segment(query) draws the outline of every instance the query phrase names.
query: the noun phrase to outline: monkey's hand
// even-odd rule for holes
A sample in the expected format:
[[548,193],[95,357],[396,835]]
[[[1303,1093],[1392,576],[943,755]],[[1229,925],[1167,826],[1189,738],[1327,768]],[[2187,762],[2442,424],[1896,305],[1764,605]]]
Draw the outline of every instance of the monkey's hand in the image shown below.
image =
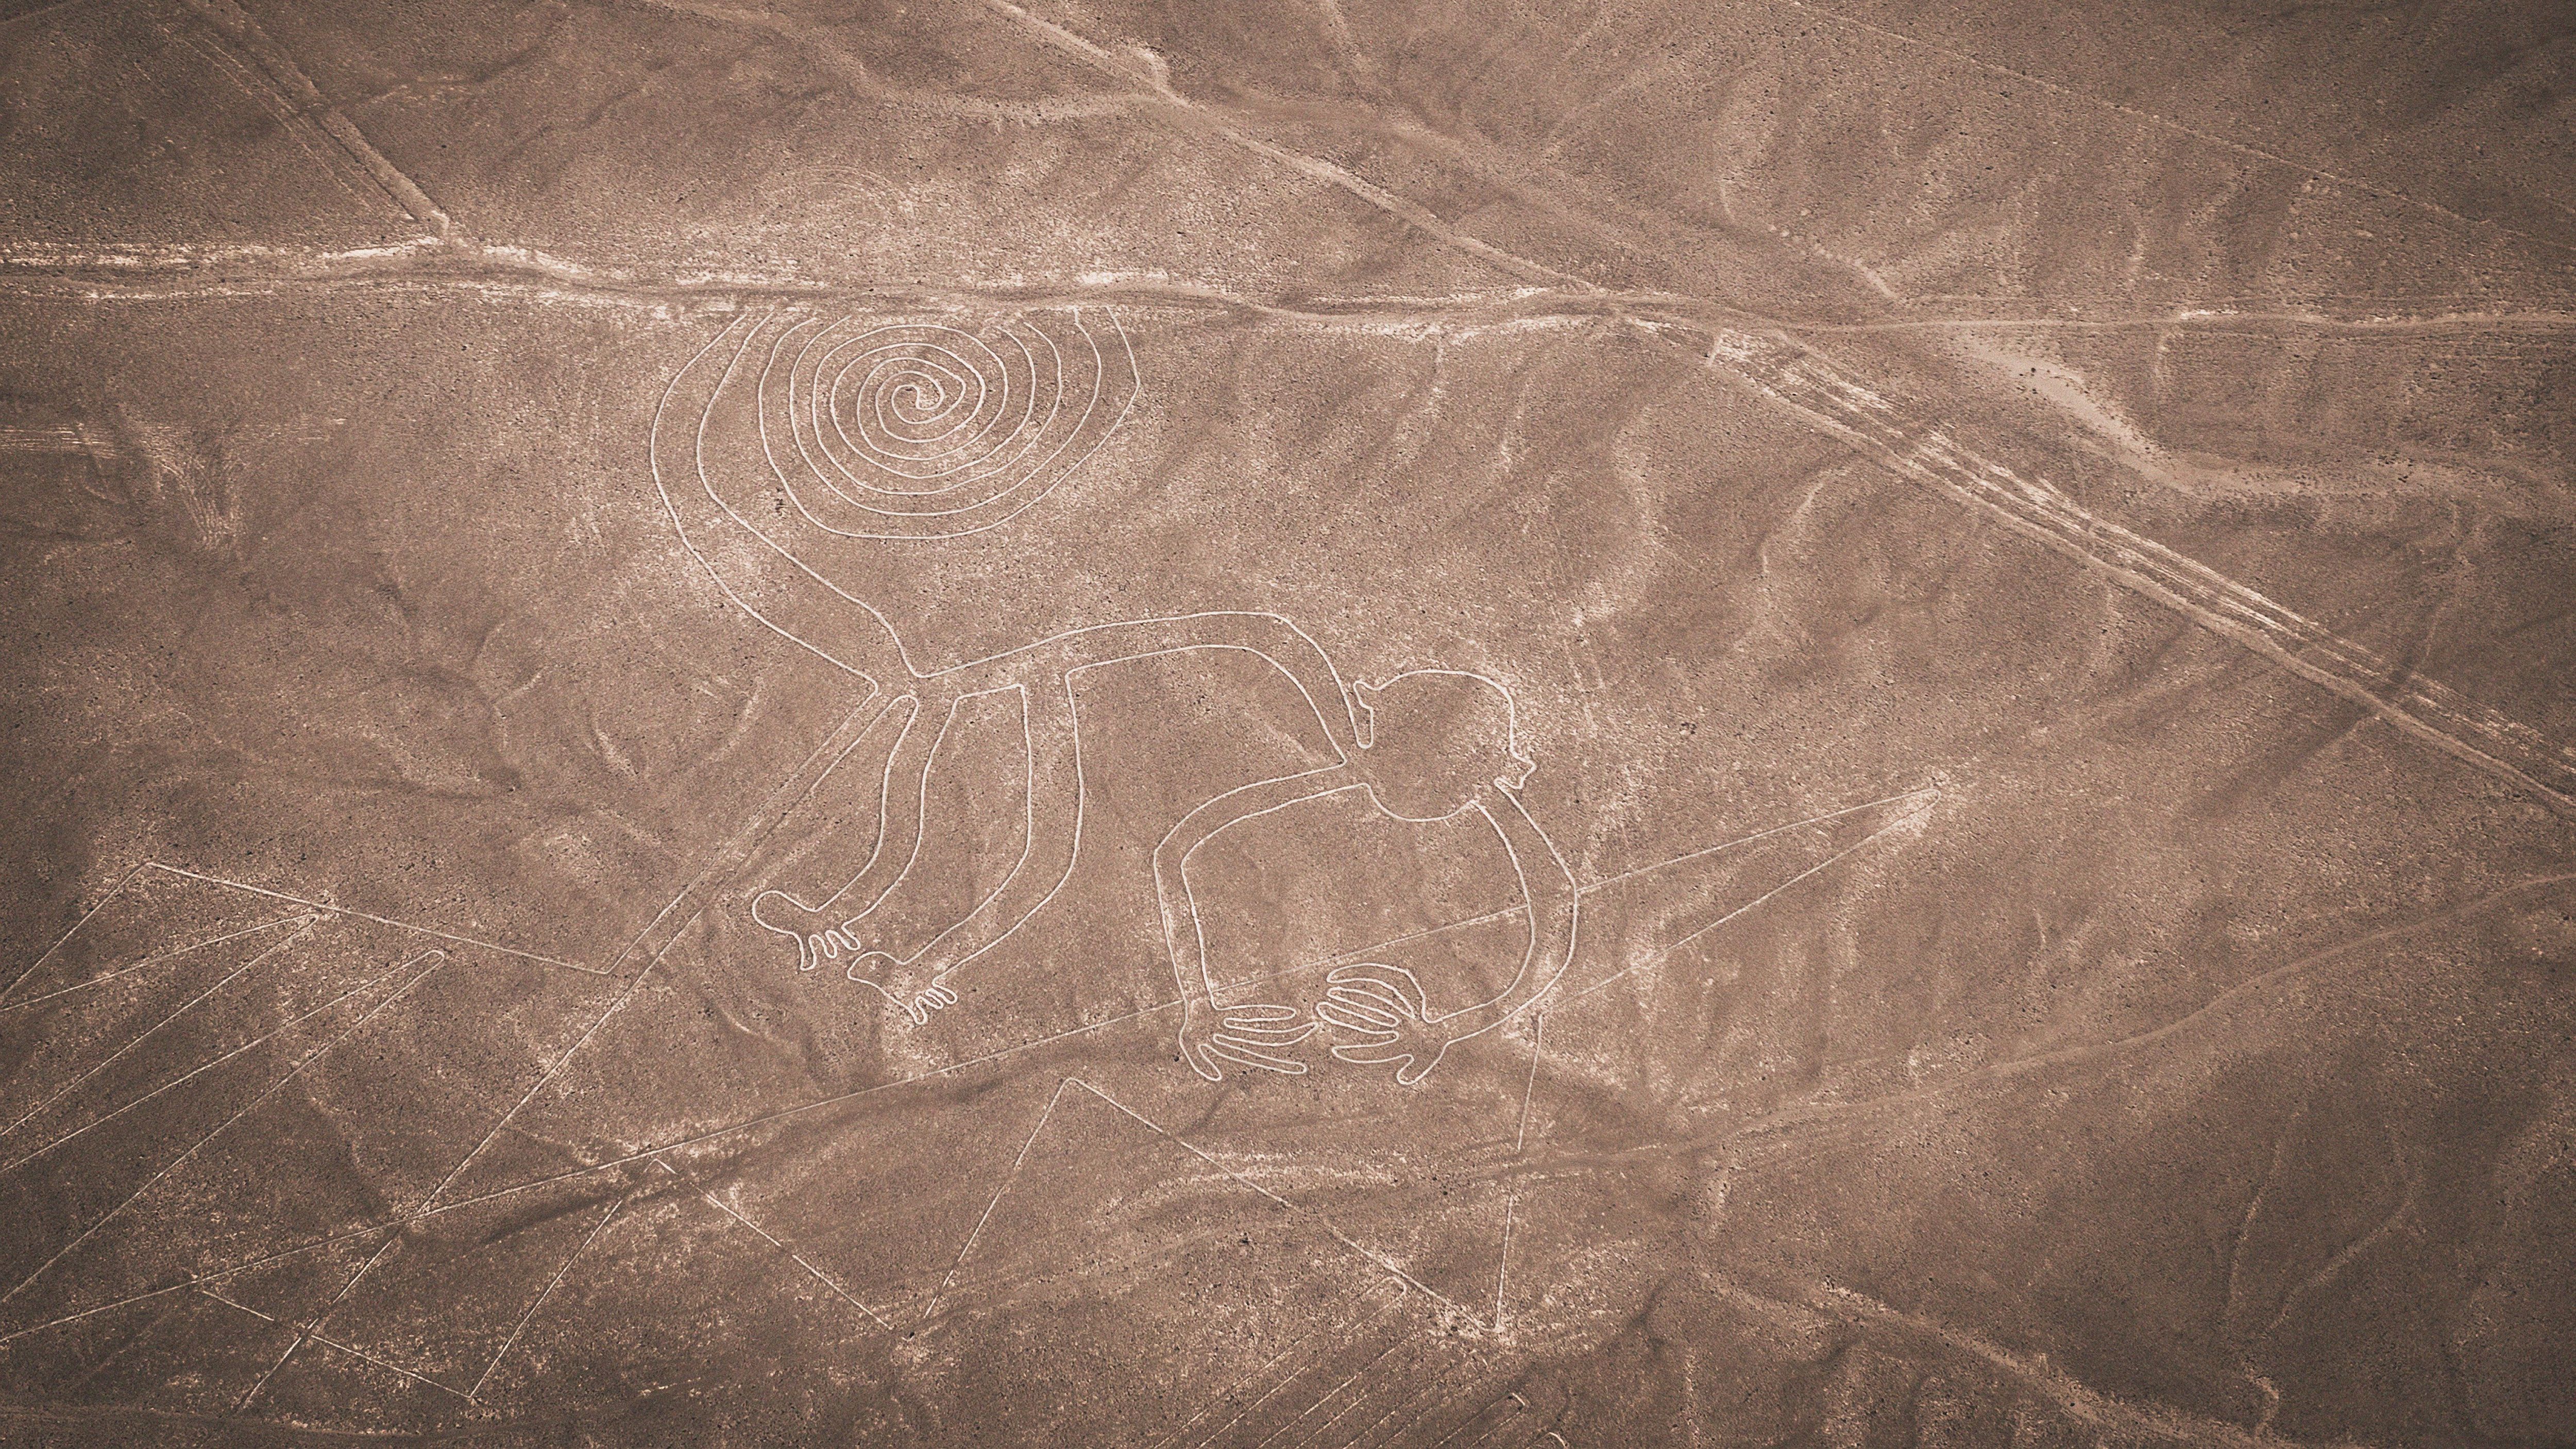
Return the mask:
[[1306,1063],[1281,1054],[1319,1029],[1314,1022],[1300,1022],[1298,1009],[1286,1005],[1242,1004],[1222,1008],[1185,1001],[1178,1043],[1183,1056],[1197,1073],[1209,1081],[1221,1081],[1224,1074],[1221,1063],[1297,1076],[1308,1071]]
[[1414,974],[1402,967],[1362,962],[1330,971],[1325,998],[1314,1006],[1314,1015],[1338,1035],[1351,1038],[1330,1048],[1335,1058],[1357,1064],[1397,1063],[1396,1081],[1405,1086],[1417,1085],[1440,1062],[1455,1038],[1430,1012],[1426,996]]
[[931,1014],[958,1003],[958,992],[945,984],[942,974],[919,963],[904,963],[882,951],[867,951],[851,962],[846,973],[847,978],[877,991],[915,1026],[926,1024]]

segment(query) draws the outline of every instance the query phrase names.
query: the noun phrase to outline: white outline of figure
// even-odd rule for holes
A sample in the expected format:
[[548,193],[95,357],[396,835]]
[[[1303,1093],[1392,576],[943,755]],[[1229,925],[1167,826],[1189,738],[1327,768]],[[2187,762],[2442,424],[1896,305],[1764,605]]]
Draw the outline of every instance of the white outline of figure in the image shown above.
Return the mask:
[[[1064,887],[1079,851],[1085,801],[1074,680],[1090,668],[1203,650],[1243,650],[1267,662],[1296,688],[1331,744],[1336,763],[1233,789],[1195,808],[1163,838],[1154,856],[1168,952],[1184,999],[1183,1054],[1204,1077],[1221,1078],[1220,1063],[1301,1074],[1306,1064],[1280,1054],[1320,1028],[1355,1038],[1332,1049],[1344,1061],[1397,1064],[1399,1081],[1417,1083],[1453,1042],[1499,1027],[1551,990],[1571,959],[1576,910],[1572,872],[1518,799],[1530,762],[1518,749],[1516,707],[1500,684],[1456,670],[1422,670],[1395,677],[1470,679],[1502,695],[1508,763],[1437,816],[1478,811],[1501,839],[1531,911],[1530,944],[1512,984],[1489,1002],[1435,1014],[1409,971],[1377,964],[1339,968],[1310,1022],[1283,1005],[1215,1006],[1185,869],[1189,852],[1230,825],[1306,800],[1358,788],[1393,816],[1366,769],[1372,687],[1347,688],[1327,651],[1283,615],[1224,610],[1074,628],[993,656],[934,670],[918,669],[890,619],[819,572],[811,560],[834,539],[948,539],[992,529],[1033,505],[1084,463],[1122,420],[1137,388],[1134,355],[1113,314],[1114,353],[1075,310],[1073,360],[1047,330],[1016,316],[987,326],[1007,347],[949,326],[895,323],[843,335],[850,322],[770,315],[732,321],[673,375],[655,411],[649,450],[655,485],[684,545],[729,600],[768,628],[867,683],[883,707],[833,769],[875,770],[878,800],[873,841],[859,870],[817,903],[769,889],[752,902],[754,921],[796,941],[801,971],[845,960],[845,978],[872,987],[916,1024],[960,999],[949,978],[1011,937]],[[1017,700],[1026,768],[1021,855],[1001,882],[950,925],[901,952],[866,945],[861,929],[905,882],[919,861],[930,776],[939,747],[969,702],[1000,694]],[[752,426],[715,443],[735,456],[710,459],[709,423],[747,402]],[[686,447],[697,487],[670,484],[692,412]],[[782,466],[782,431],[800,468]],[[1174,898],[1193,924],[1180,932]],[[1066,400],[1087,389],[1079,413]]]

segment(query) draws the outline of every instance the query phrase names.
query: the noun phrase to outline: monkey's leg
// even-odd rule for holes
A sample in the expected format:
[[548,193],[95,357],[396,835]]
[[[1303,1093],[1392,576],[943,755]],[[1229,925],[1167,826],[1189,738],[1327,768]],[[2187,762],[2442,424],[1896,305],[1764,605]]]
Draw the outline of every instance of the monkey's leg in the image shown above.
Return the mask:
[[1071,872],[1079,846],[1085,791],[1081,770],[1077,720],[1068,683],[1061,678],[1038,681],[1021,688],[1027,779],[1022,855],[999,887],[966,915],[904,959],[920,974],[936,977],[958,970],[1009,936],[1059,890]]
[[886,733],[873,793],[876,807],[871,849],[860,869],[818,903],[810,904],[780,891],[768,891],[754,901],[753,916],[761,925],[799,939],[804,970],[863,951],[857,927],[903,879],[917,855],[923,827],[923,805],[931,759],[954,711],[956,701],[925,701],[915,696],[900,729]]

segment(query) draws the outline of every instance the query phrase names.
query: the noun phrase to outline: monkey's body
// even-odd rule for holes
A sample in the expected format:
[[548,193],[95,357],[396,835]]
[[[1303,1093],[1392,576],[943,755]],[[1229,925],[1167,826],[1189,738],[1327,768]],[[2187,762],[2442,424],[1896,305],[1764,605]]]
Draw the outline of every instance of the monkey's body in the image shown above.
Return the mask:
[[[1079,850],[1085,791],[1073,683],[1082,672],[1128,661],[1211,650],[1245,650],[1267,661],[1298,691],[1331,744],[1334,764],[1229,791],[1191,811],[1155,852],[1167,937],[1185,1004],[1184,1053],[1203,1075],[1220,1076],[1219,1061],[1280,1071],[1306,1070],[1279,1051],[1323,1027],[1358,1039],[1333,1048],[1344,1060],[1401,1062],[1400,1079],[1416,1082],[1451,1041],[1492,1029],[1544,995],[1571,957],[1576,912],[1573,878],[1516,793],[1530,763],[1516,753],[1508,695],[1489,680],[1445,670],[1399,676],[1391,713],[1368,706],[1376,691],[1347,689],[1326,650],[1281,615],[1227,611],[1125,621],[1070,630],[991,657],[926,672],[916,667],[893,623],[815,566],[850,539],[944,538],[995,526],[1043,497],[1105,437],[1103,397],[1134,389],[1132,355],[1120,370],[1076,317],[1074,328],[1092,344],[1088,399],[1069,428],[1059,394],[1039,421],[1034,398],[1023,399],[1019,457],[1036,462],[986,469],[1012,442],[966,441],[961,481],[924,489],[922,450],[991,412],[980,377],[970,394],[953,366],[963,348],[925,340],[946,328],[878,329],[825,349],[811,386],[799,388],[809,357],[840,328],[803,319],[773,330],[770,319],[731,324],[676,374],[655,417],[652,452],[656,486],[684,542],[729,598],[770,628],[871,685],[888,704],[835,772],[877,781],[877,829],[857,871],[813,903],[773,889],[752,903],[756,922],[794,940],[801,969],[836,964],[918,1022],[959,999],[945,981],[1011,935],[1063,886]],[[1185,872],[1189,850],[1232,824],[1303,799],[1356,788],[1397,818],[1424,820],[1476,810],[1492,826],[1520,876],[1531,911],[1530,947],[1512,985],[1494,1000],[1442,1014],[1395,968],[1344,968],[1310,1022],[1281,1007],[1212,1008]],[[953,923],[906,941],[871,934],[919,859],[929,776],[940,740],[970,700],[1011,695],[1023,726],[1027,783],[1022,855],[1000,885]],[[874,356],[862,396],[845,409],[839,380]],[[1468,736],[1433,739],[1442,694]],[[1065,386],[1061,348],[1031,326],[1054,358],[1057,388]],[[1354,705],[1389,716],[1368,734]],[[1039,354],[1020,334],[994,329],[1031,359]],[[946,433],[931,433],[944,411],[967,410]],[[823,366],[854,353],[825,392]],[[783,389],[772,377],[800,335]],[[867,347],[882,332],[916,338]]]

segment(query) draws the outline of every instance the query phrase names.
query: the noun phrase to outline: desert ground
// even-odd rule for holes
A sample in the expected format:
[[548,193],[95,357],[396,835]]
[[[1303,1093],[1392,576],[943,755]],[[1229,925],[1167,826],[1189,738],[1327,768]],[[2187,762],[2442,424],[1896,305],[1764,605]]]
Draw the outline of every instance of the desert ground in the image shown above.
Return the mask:
[[2561,5],[1222,0],[0,0],[0,1441],[15,1446],[1231,1446],[1235,1449],[2576,1444],[2576,22]]

